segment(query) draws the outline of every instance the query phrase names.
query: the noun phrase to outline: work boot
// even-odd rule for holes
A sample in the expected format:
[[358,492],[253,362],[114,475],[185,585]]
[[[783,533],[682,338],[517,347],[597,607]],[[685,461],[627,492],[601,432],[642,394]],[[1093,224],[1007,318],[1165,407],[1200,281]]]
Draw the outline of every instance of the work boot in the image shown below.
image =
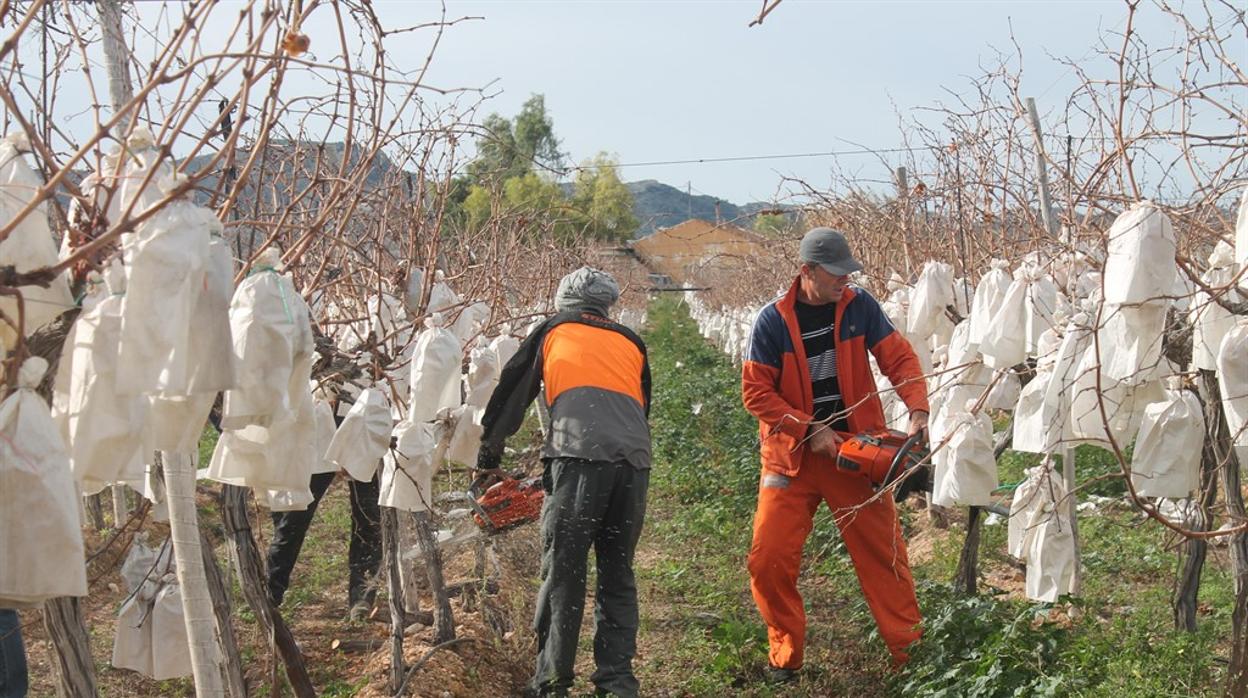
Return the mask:
[[360,584],[349,589],[348,598],[348,616],[351,621],[361,620],[367,617],[375,604],[376,596],[376,588],[368,584]]
[[800,669],[796,669],[782,668],[769,665],[764,672],[764,683],[768,685],[779,685],[791,683],[798,680]]
[[372,610],[372,604],[366,602],[361,600],[350,606],[348,613],[348,620],[353,623],[362,621],[368,618]]

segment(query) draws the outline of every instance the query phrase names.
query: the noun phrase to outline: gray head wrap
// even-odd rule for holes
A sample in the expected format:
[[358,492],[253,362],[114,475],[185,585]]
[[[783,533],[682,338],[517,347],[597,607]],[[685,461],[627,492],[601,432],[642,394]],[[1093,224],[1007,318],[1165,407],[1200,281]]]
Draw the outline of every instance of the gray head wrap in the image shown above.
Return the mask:
[[566,275],[560,282],[556,294],[555,303],[557,311],[590,310],[604,316],[619,297],[620,291],[617,283],[608,273],[588,267],[583,267]]

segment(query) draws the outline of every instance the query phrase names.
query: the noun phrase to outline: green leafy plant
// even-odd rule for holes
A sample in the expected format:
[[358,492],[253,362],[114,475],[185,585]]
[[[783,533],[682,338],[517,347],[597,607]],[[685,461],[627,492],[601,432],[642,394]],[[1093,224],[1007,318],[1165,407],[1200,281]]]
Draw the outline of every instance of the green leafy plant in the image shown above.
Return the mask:
[[710,636],[716,651],[709,663],[709,667],[713,672],[739,680],[766,661],[767,643],[766,628],[759,623],[730,618],[711,629]]

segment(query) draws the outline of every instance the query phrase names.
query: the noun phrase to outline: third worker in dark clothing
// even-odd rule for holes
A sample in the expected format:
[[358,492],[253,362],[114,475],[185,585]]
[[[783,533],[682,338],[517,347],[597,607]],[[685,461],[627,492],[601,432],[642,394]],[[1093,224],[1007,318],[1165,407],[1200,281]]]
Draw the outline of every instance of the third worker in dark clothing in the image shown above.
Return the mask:
[[543,449],[545,499],[541,519],[543,546],[542,575],[535,620],[539,655],[528,695],[565,696],[573,684],[576,648],[584,609],[588,551],[593,546],[597,564],[594,652],[596,669],[591,678],[598,696],[636,697],[640,686],[632,670],[639,616],[632,562],[644,519],[650,464],[649,426],[650,376],[644,343],[633,331],[606,318],[609,309],[619,297],[619,287],[609,274],[585,267],[561,279],[556,298],[557,313],[533,331],[506,366],[483,416],[484,431],[477,472],[497,471],[506,438],[518,431],[527,408],[542,389],[551,420]]
[[[348,615],[353,620],[360,620],[371,611],[376,595],[375,579],[382,560],[379,507],[378,503],[379,489],[377,474],[367,482],[345,477],[349,490],[351,513],[351,534],[348,557],[349,578],[348,591]],[[269,597],[275,604],[280,605],[290,584],[291,574],[318,506],[336,476],[337,472],[324,472],[311,475],[310,489],[314,499],[305,510],[271,512],[274,531],[267,555],[266,566]],[[341,417],[335,415],[335,422],[340,422]]]

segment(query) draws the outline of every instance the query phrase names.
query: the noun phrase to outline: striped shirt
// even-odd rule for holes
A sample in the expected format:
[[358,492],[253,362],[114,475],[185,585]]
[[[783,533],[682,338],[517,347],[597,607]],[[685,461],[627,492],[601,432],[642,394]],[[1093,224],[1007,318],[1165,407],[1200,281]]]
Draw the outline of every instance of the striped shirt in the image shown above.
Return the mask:
[[[797,302],[795,308],[811,379],[815,420],[822,421],[844,410],[837,373],[835,342],[835,320],[836,304],[832,303],[818,306]],[[845,432],[849,430],[845,416],[841,415],[832,422],[833,429]]]

